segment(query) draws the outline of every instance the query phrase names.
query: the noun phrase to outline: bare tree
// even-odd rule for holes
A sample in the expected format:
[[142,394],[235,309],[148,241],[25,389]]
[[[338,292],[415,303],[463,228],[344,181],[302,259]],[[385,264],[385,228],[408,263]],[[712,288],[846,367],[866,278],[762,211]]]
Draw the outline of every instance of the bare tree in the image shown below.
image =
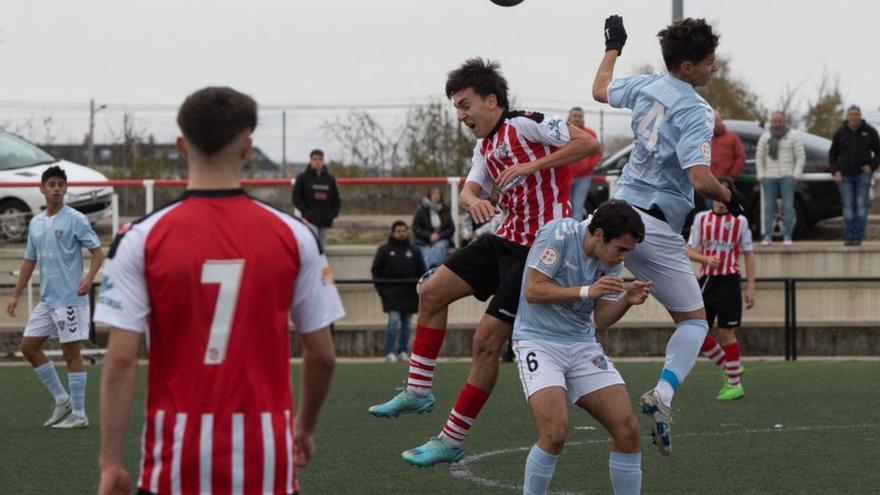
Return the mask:
[[824,70],[822,78],[817,89],[816,99],[808,103],[808,109],[804,116],[804,122],[808,132],[830,138],[832,137],[841,123],[844,113],[843,97],[841,92],[839,75],[833,78]]
[[727,118],[762,121],[766,118],[767,110],[762,104],[757,94],[753,92],[746,81],[735,78],[732,73],[730,59],[718,58],[716,62],[718,69],[708,85],[699,91],[711,106]]
[[378,123],[372,115],[367,112],[358,110],[350,112],[345,118],[338,118],[334,121],[325,123],[322,127],[328,135],[343,145],[344,153],[343,161],[351,165],[356,165],[361,168],[366,176],[383,176],[388,174],[397,175],[403,164],[402,149],[402,133],[394,130],[389,133],[385,128]]

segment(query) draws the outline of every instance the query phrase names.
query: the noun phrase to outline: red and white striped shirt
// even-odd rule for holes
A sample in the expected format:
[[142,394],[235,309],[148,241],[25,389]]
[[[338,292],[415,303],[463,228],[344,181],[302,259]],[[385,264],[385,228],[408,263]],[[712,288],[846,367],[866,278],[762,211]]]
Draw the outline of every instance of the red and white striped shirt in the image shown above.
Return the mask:
[[94,320],[124,330],[147,333],[149,359],[146,408],[139,490],[153,494],[242,493],[292,494],[297,488],[293,460],[293,419],[289,361],[289,317],[301,334],[317,331],[345,315],[326,260],[311,230],[297,219],[248,197],[242,190],[220,191],[187,191],[182,199],[140,220],[117,237],[104,268],[104,278]]
[[689,245],[703,254],[711,258],[718,257],[720,262],[719,267],[710,269],[707,265],[702,266],[701,275],[731,275],[740,273],[739,258],[741,252],[749,252],[753,249],[752,238],[748,222],[745,216],[734,217],[728,213],[721,215],[709,210],[698,213],[695,217],[690,232]]
[[[505,114],[490,135],[477,141],[474,151],[472,166],[466,181],[478,183],[487,197],[491,193],[496,180],[507,167],[537,160],[556,151],[570,141],[566,119],[556,116],[547,116],[536,112],[510,111]],[[571,208],[569,196],[572,181],[570,166],[541,170],[529,176],[522,183],[501,194],[498,204],[506,214],[495,235],[530,248],[539,229],[549,221],[570,216]]]

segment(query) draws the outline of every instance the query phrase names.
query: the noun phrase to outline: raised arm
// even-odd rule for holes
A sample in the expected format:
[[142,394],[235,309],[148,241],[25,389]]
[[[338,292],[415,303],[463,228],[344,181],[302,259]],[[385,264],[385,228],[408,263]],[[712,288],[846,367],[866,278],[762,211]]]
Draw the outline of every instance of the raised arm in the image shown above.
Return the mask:
[[608,87],[613,79],[613,73],[615,64],[617,59],[622,53],[622,49],[626,42],[627,36],[623,23],[622,17],[614,15],[606,18],[604,29],[606,53],[601,62],[594,80],[592,91],[593,97],[596,101],[603,103],[608,103]]

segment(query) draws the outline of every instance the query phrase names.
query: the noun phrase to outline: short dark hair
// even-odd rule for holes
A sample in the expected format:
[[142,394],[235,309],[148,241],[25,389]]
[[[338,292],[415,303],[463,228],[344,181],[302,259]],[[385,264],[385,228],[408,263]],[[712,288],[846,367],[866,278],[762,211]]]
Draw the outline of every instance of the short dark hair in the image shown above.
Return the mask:
[[500,64],[496,62],[479,58],[472,58],[465,61],[460,67],[449,72],[445,88],[446,98],[450,98],[456,93],[470,87],[478,94],[483,97],[494,94],[500,107],[510,109],[508,98],[508,85],[506,80],[500,72]]
[[663,58],[667,69],[672,70],[677,69],[684,61],[699,62],[714,53],[719,43],[719,35],[714,33],[711,26],[703,19],[686,18],[673,23],[658,33]]
[[67,176],[65,171],[59,166],[53,166],[48,168],[42,173],[41,178],[41,184],[45,185],[51,177],[58,177],[62,179],[67,183]]
[[638,244],[644,240],[645,230],[644,224],[639,214],[624,200],[610,200],[599,206],[593,213],[588,229],[591,234],[595,233],[596,229],[601,228],[604,234],[605,243],[628,234],[632,235]]
[[199,150],[208,155],[215,154],[230,143],[244,131],[253,132],[257,124],[257,105],[254,99],[229,87],[207,87],[190,94],[180,107],[177,118],[177,122],[185,138]]
[[582,107],[578,106],[575,106],[571,108],[570,107],[569,114],[574,111],[579,111],[583,113],[584,111]]
[[324,157],[324,152],[320,149],[312,149],[314,150],[310,151],[309,156],[310,159],[315,156],[319,156]]
[[395,229],[399,226],[402,226],[408,229],[409,229],[407,223],[401,220],[394,221],[391,227],[391,232],[393,233]]

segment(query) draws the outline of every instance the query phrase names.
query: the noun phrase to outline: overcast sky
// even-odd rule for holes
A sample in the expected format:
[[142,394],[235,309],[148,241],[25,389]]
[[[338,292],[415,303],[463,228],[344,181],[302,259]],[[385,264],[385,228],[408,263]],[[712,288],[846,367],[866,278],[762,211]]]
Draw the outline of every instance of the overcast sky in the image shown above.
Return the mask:
[[[3,0],[0,11],[0,123],[54,116],[59,141],[80,141],[87,130],[88,100],[93,97],[110,107],[98,114],[97,141],[107,138],[108,130],[118,127],[124,107],[133,112],[137,123],[165,141],[175,137],[174,109],[190,91],[208,85],[229,85],[253,95],[264,107],[256,144],[281,160],[280,106],[288,106],[288,160],[300,161],[311,147],[335,148],[320,126],[346,110],[302,110],[301,105],[344,105],[409,103],[441,98],[446,73],[469,56],[499,59],[519,107],[554,109],[578,104],[598,109],[589,99],[591,81],[604,49],[602,31],[605,16],[622,14],[629,36],[617,73],[625,76],[641,65],[663,66],[655,35],[671,18],[671,0],[527,0],[513,9],[498,7],[486,0]],[[748,81],[771,109],[787,85],[800,86],[801,102],[813,97],[823,72],[839,78],[846,100],[876,111],[880,105],[880,72],[877,53],[880,42],[880,2],[873,0],[836,1],[685,0],[685,16],[706,17],[722,35],[719,54],[731,58],[735,75]],[[403,109],[377,110],[389,126],[400,119]],[[623,129],[623,117],[610,121],[610,129]]]

